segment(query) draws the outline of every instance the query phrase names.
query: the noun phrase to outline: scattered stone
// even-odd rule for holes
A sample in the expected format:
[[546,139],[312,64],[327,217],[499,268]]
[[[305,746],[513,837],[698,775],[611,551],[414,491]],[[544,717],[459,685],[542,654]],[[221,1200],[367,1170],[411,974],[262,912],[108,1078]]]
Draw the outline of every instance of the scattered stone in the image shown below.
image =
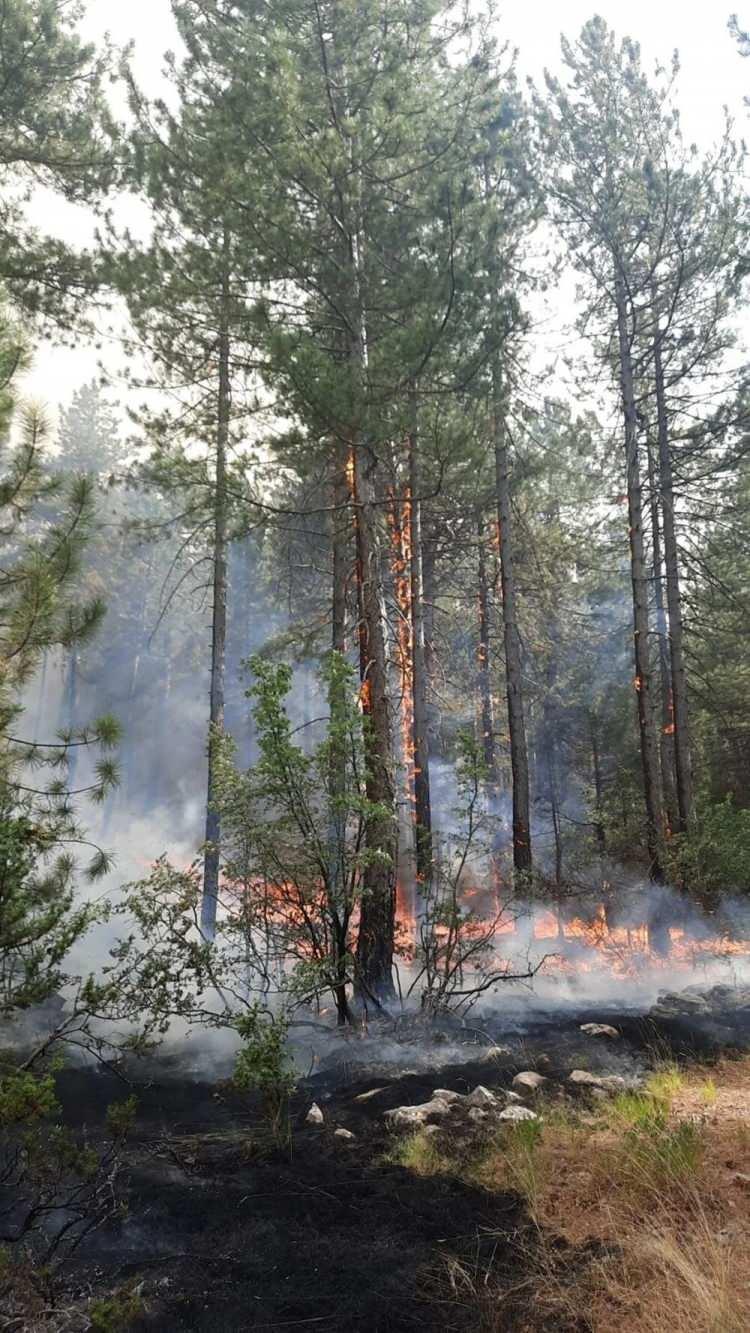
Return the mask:
[[464,1100],[465,1104],[470,1107],[489,1108],[496,1106],[497,1100],[494,1094],[488,1089],[479,1084]]
[[462,1095],[455,1091],[444,1089],[435,1089],[432,1094],[432,1100],[438,1099],[447,1102],[451,1104],[460,1102],[462,1099]]
[[499,1059],[509,1057],[512,1055],[511,1047],[495,1045],[490,1047],[482,1054],[481,1059],[486,1061]]
[[306,1123],[313,1125],[322,1125],[324,1122],[324,1116],[320,1107],[315,1103],[313,1103],[308,1112],[306,1118]]
[[520,1104],[523,1100],[522,1096],[519,1093],[509,1090],[504,1092],[504,1096],[508,1103]]
[[429,1102],[414,1106],[404,1106],[390,1110],[385,1113],[385,1119],[398,1128],[413,1128],[422,1126],[432,1116],[444,1116],[448,1113],[450,1108],[449,1103],[439,1098],[434,1098]]
[[538,1120],[539,1118],[536,1112],[524,1106],[514,1105],[510,1105],[501,1112],[498,1117],[499,1121],[512,1122],[518,1122],[532,1120]]
[[616,1075],[595,1075],[589,1071],[579,1070],[573,1070],[568,1077],[568,1082],[574,1085],[613,1094],[624,1090],[628,1087],[628,1083],[623,1077]]
[[334,1132],[334,1137],[343,1140],[350,1141],[354,1140],[356,1136],[350,1131],[344,1128],[337,1128]]
[[536,1091],[544,1085],[547,1081],[545,1076],[533,1071],[522,1071],[513,1078],[513,1088],[521,1088],[528,1091]]
[[480,1107],[474,1106],[468,1112],[468,1119],[475,1123],[485,1122],[489,1117],[488,1112]]
[[735,1172],[732,1177],[732,1183],[746,1188],[750,1188],[750,1175],[740,1172]]
[[620,1035],[619,1031],[611,1025],[599,1023],[587,1023],[580,1026],[580,1030],[586,1034],[593,1037],[604,1037],[610,1039],[617,1039]]
[[387,1090],[385,1086],[372,1089],[358,1095],[353,1099],[357,1102],[365,1102]]

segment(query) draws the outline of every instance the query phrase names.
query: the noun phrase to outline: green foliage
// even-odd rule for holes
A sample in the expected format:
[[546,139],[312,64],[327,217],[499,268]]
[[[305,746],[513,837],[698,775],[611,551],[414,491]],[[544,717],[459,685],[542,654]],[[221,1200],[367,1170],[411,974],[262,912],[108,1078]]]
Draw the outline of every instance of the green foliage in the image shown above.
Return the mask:
[[91,1333],[126,1333],[134,1321],[138,1319],[145,1313],[146,1307],[140,1284],[133,1282],[104,1297],[92,1300],[88,1308]]
[[113,127],[103,86],[110,55],[106,49],[97,55],[92,46],[82,43],[75,29],[84,7],[64,0],[4,0],[2,11],[2,55],[4,76],[0,88],[0,281],[20,307],[68,328],[98,285],[91,255],[75,253],[60,240],[42,236],[26,222],[23,208],[29,187],[38,182],[77,203],[108,189],[114,177]]
[[278,1139],[288,1138],[288,1105],[295,1086],[295,1079],[286,1044],[289,1025],[284,1017],[274,1015],[257,1003],[236,1019],[235,1028],[242,1042],[241,1049],[236,1059],[233,1080],[238,1089],[260,1091],[274,1136]]
[[738,807],[730,796],[722,802],[713,804],[702,802],[699,806],[694,826],[686,833],[674,837],[667,846],[667,864],[672,880],[698,893],[718,895],[733,891],[750,892],[750,809]]

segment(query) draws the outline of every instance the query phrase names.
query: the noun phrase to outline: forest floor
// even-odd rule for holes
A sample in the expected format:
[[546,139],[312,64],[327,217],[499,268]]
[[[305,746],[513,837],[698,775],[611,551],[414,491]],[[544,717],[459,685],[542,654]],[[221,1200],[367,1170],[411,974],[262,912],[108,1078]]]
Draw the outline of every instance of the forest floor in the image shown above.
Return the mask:
[[[259,1107],[222,1084],[186,1075],[184,1061],[159,1058],[137,1077],[138,1116],[126,1158],[124,1215],[89,1239],[53,1313],[34,1300],[14,1330],[119,1333],[230,1333],[319,1329],[329,1333],[407,1333],[415,1329],[482,1333],[746,1333],[750,1317],[750,1044],[694,1040],[696,1028],[620,1016],[617,1042],[586,1038],[579,1026],[595,1015],[580,1014],[516,1032],[500,1053],[412,1042],[399,1069],[375,1037],[301,1081],[291,1104],[287,1138],[275,1143]],[[438,1129],[396,1133],[383,1116],[390,1109],[422,1103],[440,1086],[464,1095],[479,1084],[506,1096],[516,1073],[543,1069],[544,1088],[525,1097],[540,1119],[505,1125],[441,1123]],[[109,1103],[122,1097],[122,1084],[107,1070],[69,1068],[59,1076],[66,1120],[95,1137]],[[621,1076],[641,1089],[599,1099],[567,1082],[571,1068]],[[323,1110],[322,1125],[306,1122],[312,1101]]]

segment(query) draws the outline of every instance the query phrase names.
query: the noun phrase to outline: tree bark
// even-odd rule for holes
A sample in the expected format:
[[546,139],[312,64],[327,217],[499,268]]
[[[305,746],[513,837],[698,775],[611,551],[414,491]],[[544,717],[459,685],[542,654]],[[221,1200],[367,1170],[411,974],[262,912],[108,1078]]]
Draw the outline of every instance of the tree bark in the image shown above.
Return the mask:
[[664,589],[658,495],[651,442],[647,440],[648,478],[649,482],[652,537],[652,559],[654,578],[655,613],[659,653],[661,713],[661,725],[659,743],[663,797],[668,830],[673,832],[678,826],[678,812],[676,796],[674,756],[674,714],[671,675],[670,649],[664,598]]
[[515,871],[520,875],[528,874],[532,868],[530,820],[529,770],[524,711],[520,644],[517,623],[509,461],[499,365],[493,366],[492,421],[498,520],[508,715],[513,793],[513,855]]
[[658,427],[660,494],[664,533],[664,549],[669,623],[675,760],[678,816],[678,831],[685,832],[692,818],[693,804],[692,762],[689,727],[689,710],[684,652],[682,606],[679,573],[679,556],[676,534],[672,459],[670,450],[660,332],[657,328],[654,350],[654,364]]
[[366,1005],[369,998],[379,1004],[395,998],[393,978],[396,896],[397,830],[393,781],[393,750],[389,702],[380,537],[373,477],[378,463],[368,432],[369,401],[367,328],[363,290],[362,236],[359,227],[350,238],[349,262],[352,281],[353,335],[350,344],[350,359],[359,418],[353,440],[353,474],[356,526],[361,691],[364,731],[367,799],[379,812],[368,819],[365,836],[369,856],[364,869],[357,948],[357,977],[359,993]]
[[[333,918],[334,974],[337,979],[334,989],[338,1025],[343,1026],[352,1021],[347,991],[346,973],[347,931],[351,905],[347,899],[346,829],[342,803],[346,790],[346,740],[340,729],[345,707],[342,691],[347,687],[332,675],[329,693],[331,752],[329,773],[328,888],[331,914]],[[348,475],[349,451],[336,442],[333,453],[333,478],[331,490],[334,507],[332,522],[332,652],[344,656],[346,652],[346,594],[350,568],[350,551],[351,514],[348,505],[352,498]]]
[[620,380],[625,432],[631,575],[633,603],[635,677],[638,712],[646,821],[646,839],[650,862],[650,874],[653,880],[661,879],[661,822],[658,755],[651,698],[651,673],[649,655],[649,621],[648,584],[644,547],[641,480],[638,447],[638,429],[632,358],[624,282],[618,269],[615,274],[615,287],[619,346]]
[[421,507],[420,490],[419,442],[416,404],[412,402],[412,428],[409,435],[409,484],[408,509],[410,532],[410,568],[412,635],[412,678],[413,700],[412,718],[414,774],[416,875],[419,884],[426,885],[431,881],[433,860],[427,700]]
[[227,501],[226,466],[231,404],[228,277],[225,273],[222,283],[219,336],[219,377],[217,406],[216,469],[214,507],[213,598],[207,798],[205,834],[204,875],[201,921],[202,930],[211,939],[215,933],[218,900],[221,832],[220,816],[215,804],[216,762],[218,745],[223,732],[224,722],[227,613]]
[[380,546],[377,530],[377,514],[369,468],[373,466],[365,443],[357,443],[354,450],[354,477],[356,508],[357,565],[361,691],[366,769],[366,793],[368,801],[380,811],[366,822],[366,846],[370,855],[364,870],[357,949],[358,985],[365,1004],[369,997],[379,1003],[396,997],[392,975],[395,925],[395,872],[397,855],[396,840],[395,800],[392,777],[392,741],[382,600]]

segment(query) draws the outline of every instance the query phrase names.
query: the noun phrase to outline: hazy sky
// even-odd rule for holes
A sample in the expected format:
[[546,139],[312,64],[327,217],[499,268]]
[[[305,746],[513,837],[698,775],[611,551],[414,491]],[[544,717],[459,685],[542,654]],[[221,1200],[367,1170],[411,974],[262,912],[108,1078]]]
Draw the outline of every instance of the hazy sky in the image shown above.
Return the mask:
[[[628,35],[640,41],[647,66],[657,59],[667,62],[677,47],[681,62],[679,99],[684,137],[706,147],[721,130],[722,109],[725,104],[738,123],[738,133],[744,133],[748,112],[743,103],[744,92],[750,92],[750,60],[742,60],[726,28],[734,0],[728,0],[727,7],[695,0],[602,0],[560,0],[556,3],[541,3],[537,0],[507,0],[500,10],[499,29],[504,38],[518,48],[518,73],[540,81],[544,68],[559,69],[559,36],[562,31],[573,38],[591,15],[597,11],[622,36]],[[90,0],[85,27],[87,35],[97,39],[107,31],[116,44],[135,42],[134,66],[139,82],[152,94],[159,90],[163,51],[177,46],[169,0]],[[72,350],[40,348],[28,384],[29,390],[50,404],[67,401],[75,387],[94,373],[100,356],[114,369],[118,358],[117,347],[106,345],[101,353],[87,346]],[[71,241],[78,235],[90,236],[90,226],[79,212],[55,205],[55,229]],[[740,23],[750,29],[750,3],[737,0]],[[49,200],[45,200],[38,213],[40,222],[50,228]]]

